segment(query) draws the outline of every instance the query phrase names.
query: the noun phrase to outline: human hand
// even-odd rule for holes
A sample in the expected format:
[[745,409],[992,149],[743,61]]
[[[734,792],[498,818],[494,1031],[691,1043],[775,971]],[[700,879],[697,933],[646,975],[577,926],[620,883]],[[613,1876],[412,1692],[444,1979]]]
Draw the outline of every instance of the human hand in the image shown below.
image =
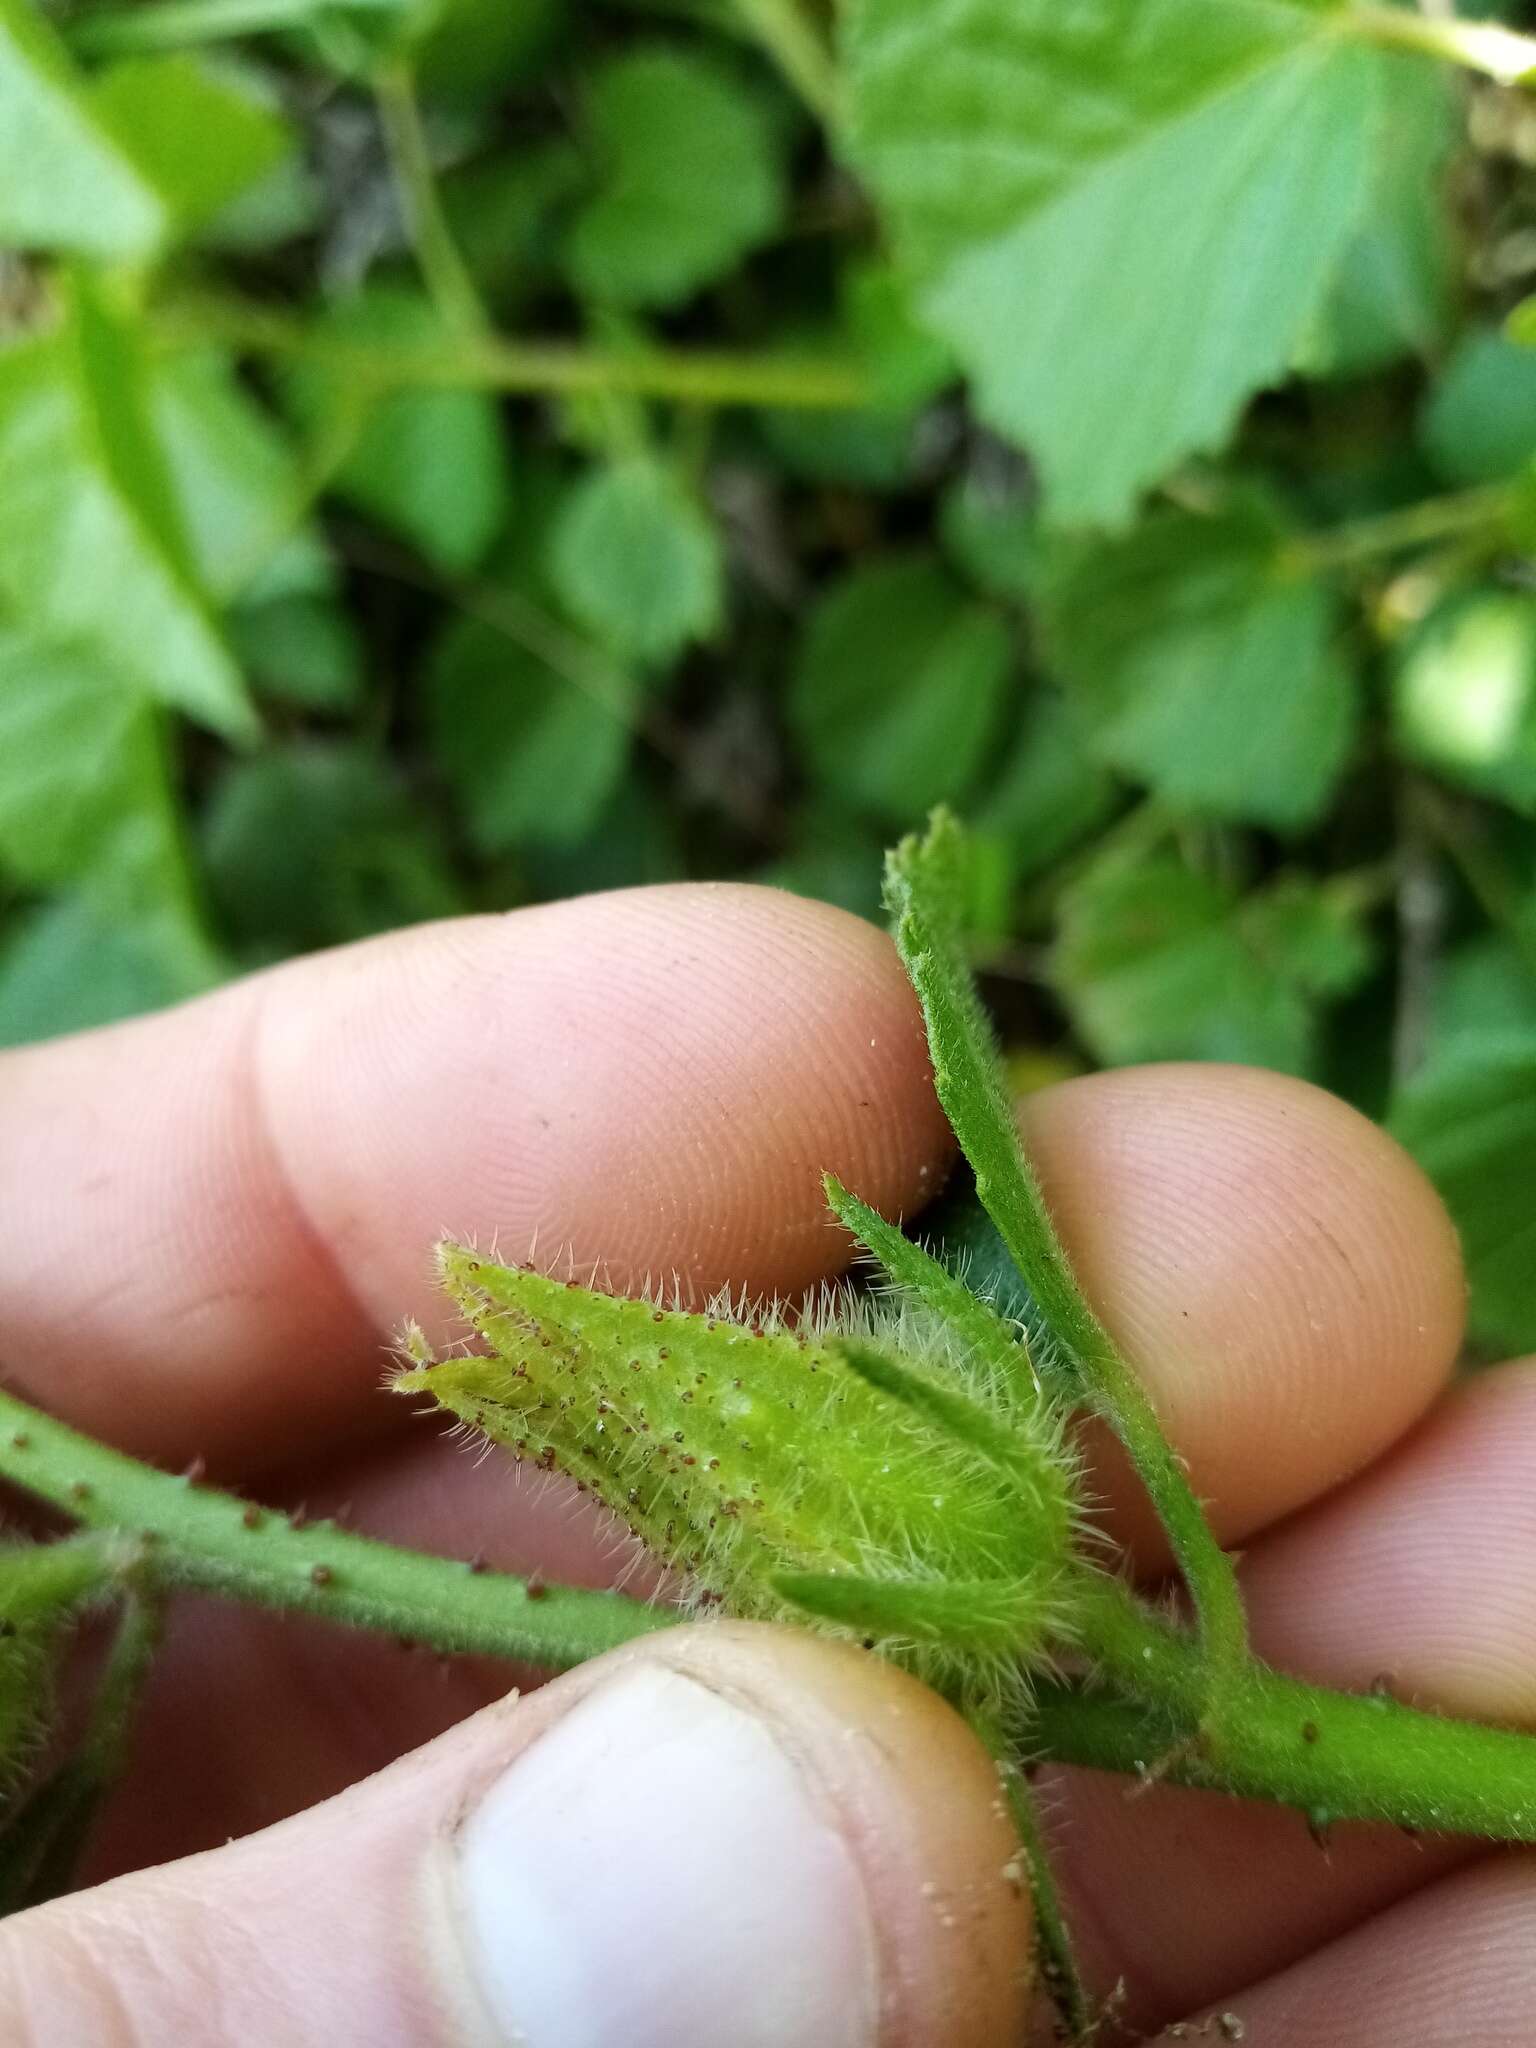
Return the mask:
[[[85,1427],[169,1464],[201,1455],[276,1503],[350,1508],[365,1530],[562,1579],[604,1580],[613,1536],[566,1491],[468,1461],[435,1436],[357,1443],[377,1418],[378,1338],[407,1310],[432,1320],[425,1248],[445,1225],[558,1248],[628,1284],[677,1270],[689,1288],[798,1292],[845,1256],[820,1207],[825,1166],[891,1213],[918,1208],[948,1156],[914,1007],[883,939],[839,914],[756,891],[673,888],[422,930],[277,971],[179,1012],[0,1061],[0,1325],[19,1389]],[[1018,2038],[1023,1909],[1000,1876],[1009,1854],[987,1765],[948,1711],[882,1665],[791,1633],[717,1625],[666,1633],[481,1715],[344,1797],[329,1796],[497,1695],[507,1675],[243,1613],[188,1607],[162,1659],[133,1770],[103,1829],[92,1874],[131,1873],[0,1929],[15,2041],[365,2042],[698,2043],[999,2043]],[[1461,1284],[1449,1227],[1415,1170],[1362,1119],[1301,1085],[1230,1069],[1157,1069],[1072,1083],[1026,1105],[1033,1149],[1084,1281],[1147,1378],[1224,1536],[1249,1545],[1245,1575],[1262,1652],[1343,1685],[1391,1671],[1400,1690],[1469,1713],[1529,1719],[1536,1574],[1520,1557],[1536,1393],[1518,1371],[1443,1395],[1459,1332]],[[1251,2042],[1522,2040],[1522,1860],[1340,1829],[1324,1858],[1294,1816],[1059,1770],[1049,1799],[1071,1917],[1099,1989],[1126,1977],[1129,2020],[1151,2028],[1215,2000],[1239,2014]],[[1131,1484],[1107,1452],[1098,1467],[1109,1523],[1158,1568]],[[234,1836],[246,1839],[170,1868],[143,1867]]]

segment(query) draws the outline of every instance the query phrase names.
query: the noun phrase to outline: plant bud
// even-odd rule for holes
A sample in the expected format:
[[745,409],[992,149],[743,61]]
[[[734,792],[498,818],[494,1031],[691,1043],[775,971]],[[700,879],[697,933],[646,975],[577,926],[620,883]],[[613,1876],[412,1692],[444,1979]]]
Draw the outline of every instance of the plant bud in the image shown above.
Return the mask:
[[975,1682],[979,1663],[1017,1671],[1061,1641],[1068,1625],[1064,1591],[1078,1519],[1074,1465],[1055,1416],[1039,1403],[970,1385],[946,1338],[923,1318],[839,1295],[792,1327],[779,1315],[700,1314],[612,1296],[487,1260],[457,1244],[440,1248],[442,1278],[485,1350],[434,1362],[413,1347],[416,1364],[395,1381],[399,1392],[424,1392],[524,1460],[566,1472],[616,1513],[657,1556],[685,1575],[695,1597],[756,1618],[802,1620],[880,1646],[935,1683]]

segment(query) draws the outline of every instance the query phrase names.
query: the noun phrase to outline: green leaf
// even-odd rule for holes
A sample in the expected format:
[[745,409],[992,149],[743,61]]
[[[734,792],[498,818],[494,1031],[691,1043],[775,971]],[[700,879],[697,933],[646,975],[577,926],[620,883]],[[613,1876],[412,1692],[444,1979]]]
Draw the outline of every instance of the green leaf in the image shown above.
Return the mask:
[[977,838],[1002,842],[1011,878],[1019,882],[1041,872],[1105,821],[1115,806],[1117,791],[1113,779],[1091,755],[1080,710],[1056,691],[1041,689],[1030,695],[1018,733],[995,783],[973,812]]
[[115,869],[139,859],[171,831],[170,794],[154,705],[87,649],[0,631],[0,860],[14,875],[41,886],[74,879],[96,867]]
[[1429,396],[1419,426],[1419,443],[1433,466],[1447,482],[1468,485],[1501,481],[1517,474],[1536,454],[1536,348],[1516,344],[1492,328],[1473,329],[1462,338]]
[[[507,449],[496,401],[486,393],[465,389],[400,390],[383,397],[310,363],[290,368],[284,387],[295,416],[317,444],[352,422],[356,436],[331,485],[332,492],[414,547],[426,560],[450,574],[465,574],[481,562],[506,520],[512,498]],[[395,287],[376,286],[330,309],[321,324],[327,333],[351,345],[421,343],[442,338],[441,326],[430,304],[416,293]]]
[[1010,630],[996,611],[972,597],[936,562],[927,556],[899,556],[853,570],[821,596],[807,623],[795,665],[787,708],[812,773],[845,802],[895,823],[946,797],[960,798],[976,779],[994,735],[1012,664]]
[[1393,731],[1399,750],[1442,778],[1500,800],[1528,816],[1536,816],[1536,593],[1491,587],[1460,594],[1437,607],[1404,645],[1394,665],[1392,681]]
[[1389,1127],[1425,1169],[1444,1200],[1458,1229],[1470,1283],[1469,1322],[1474,1337],[1490,1350],[1519,1352],[1536,1348],[1536,1294],[1531,1285],[1536,1266],[1536,1035],[1522,1033],[1503,1038],[1491,1036],[1464,1048],[1461,1056],[1426,1067],[1399,1092]]
[[10,932],[0,950],[0,1047],[31,1043],[157,1009],[201,992],[217,978],[216,965],[205,952],[200,960],[190,947],[164,946],[162,933],[153,921],[125,917],[104,907],[89,891],[76,891],[35,911]]
[[273,596],[233,611],[228,621],[232,642],[248,675],[265,694],[311,710],[338,713],[357,708],[364,688],[364,650],[351,614],[327,597],[297,591]]
[[433,751],[462,806],[471,837],[482,852],[495,853],[530,842],[568,847],[591,830],[622,777],[631,747],[638,692],[628,677],[603,665],[603,687],[589,672],[563,673],[480,618],[455,622],[435,651],[426,680]]
[[1246,899],[1168,855],[1135,861],[1099,863],[1063,894],[1051,971],[1079,1034],[1096,1057],[1113,1065],[1165,1059],[1204,1059],[1247,1063],[1305,1075],[1316,1063],[1317,996],[1343,994],[1358,984],[1371,960],[1350,905],[1292,878]]
[[308,742],[232,765],[214,792],[206,819],[204,846],[211,891],[226,928],[247,957],[257,961],[313,947],[345,942],[409,923],[453,914],[463,907],[430,819],[416,808],[392,768],[361,744]]
[[756,100],[731,69],[696,52],[661,45],[632,48],[603,65],[589,80],[585,119],[599,183],[573,223],[568,248],[568,266],[576,289],[596,300],[626,307],[674,306],[723,276],[777,231],[784,209],[783,182],[770,128]]
[[1172,511],[1155,513],[1122,539],[1102,544],[1065,543],[1045,556],[1037,581],[1042,634],[1054,672],[1070,686],[1092,730],[1099,759],[1178,805],[1214,816],[1293,830],[1313,822],[1330,800],[1352,744],[1358,714],[1354,681],[1335,649],[1336,602],[1328,586],[1284,570],[1278,531],[1261,509],[1246,505],[1213,519]]
[[710,636],[721,622],[723,568],[717,531],[701,504],[666,466],[645,455],[633,455],[591,470],[574,485],[557,514],[549,539],[547,565],[553,588],[572,616],[621,656],[643,663],[667,663],[689,643]]
[[149,417],[144,372],[130,336],[83,287],[74,292],[70,320],[58,333],[0,352],[0,599],[21,626],[42,639],[79,641],[142,691],[235,738],[254,732],[254,718],[238,671],[218,635],[197,585],[171,479]]
[[217,70],[204,59],[183,53],[113,64],[90,83],[90,106],[105,129],[116,137],[158,194],[178,228],[185,233],[207,224],[238,196],[277,168],[296,148],[296,137],[281,116],[236,73]]
[[[24,883],[41,887],[77,883],[76,908],[61,926],[45,914],[17,944],[21,967],[0,986],[0,1011],[14,1003],[12,1035],[29,1037],[95,1020],[94,997],[68,1003],[62,961],[88,977],[96,971],[76,951],[75,939],[83,929],[115,935],[105,952],[135,982],[146,982],[146,1003],[189,993],[215,979],[220,968],[204,934],[170,775],[163,712],[87,649],[0,630],[0,866]],[[45,1002],[60,1003],[62,1021],[53,1027]]]
[[147,180],[98,119],[59,39],[28,0],[0,0],[0,246],[75,251],[112,260],[147,256],[160,241],[165,225],[164,207]]
[[1295,367],[1315,376],[1355,377],[1385,368],[1404,356],[1431,357],[1441,348],[1454,318],[1461,258],[1446,178],[1449,159],[1464,124],[1460,86],[1445,70],[1411,54],[1380,51],[1369,58],[1377,74],[1381,123],[1365,209],[1324,297],[1301,337]]
[[1252,392],[1280,378],[1353,230],[1367,191],[1377,78],[1370,55],[1333,33],[1329,7],[1273,0],[1111,0],[1087,10],[1044,0],[860,0],[847,21],[850,154],[884,206],[901,253],[920,280],[920,304],[971,375],[982,415],[1026,446],[1040,465],[1051,516],[1064,523],[1119,523],[1141,493],[1184,457],[1220,444]]
[[164,459],[180,525],[200,587],[218,602],[259,591],[263,595],[327,589],[332,579],[327,552],[303,516],[308,499],[299,461],[278,421],[252,397],[227,355],[209,348],[173,357],[155,365],[149,396],[153,430]]
[[1487,931],[1450,949],[1437,966],[1431,996],[1423,1070],[1463,1060],[1477,1046],[1491,1038],[1504,1041],[1523,1035],[1536,1045],[1536,900],[1522,904],[1513,933]]

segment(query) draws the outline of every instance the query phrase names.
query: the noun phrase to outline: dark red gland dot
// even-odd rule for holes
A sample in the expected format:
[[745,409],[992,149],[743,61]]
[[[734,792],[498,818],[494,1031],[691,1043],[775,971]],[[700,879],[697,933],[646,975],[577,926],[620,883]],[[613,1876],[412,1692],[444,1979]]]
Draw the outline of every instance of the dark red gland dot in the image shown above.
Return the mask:
[[245,1528],[253,1530],[261,1527],[264,1519],[262,1510],[254,1504],[249,1504],[242,1510],[241,1521]]
[[11,1441],[12,1447],[18,1450],[23,1450],[29,1447],[31,1439],[25,1431],[18,1431],[12,1434]]
[[323,1588],[329,1586],[334,1581],[334,1573],[331,1567],[323,1563],[316,1563],[310,1569],[309,1576],[311,1581],[316,1587]]
[[670,1351],[668,1347],[658,1347],[657,1356],[658,1361],[664,1361],[670,1358]]
[[536,1571],[529,1575],[525,1583],[526,1598],[531,1601],[540,1601],[547,1597],[549,1587],[541,1575]]

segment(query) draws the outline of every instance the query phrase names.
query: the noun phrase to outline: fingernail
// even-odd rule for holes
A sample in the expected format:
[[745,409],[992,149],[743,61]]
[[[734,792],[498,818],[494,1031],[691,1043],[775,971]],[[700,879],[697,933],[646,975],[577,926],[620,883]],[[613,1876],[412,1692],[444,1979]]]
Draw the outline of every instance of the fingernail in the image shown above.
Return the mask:
[[465,1962],[496,2040],[526,2048],[666,2048],[869,2048],[877,2028],[875,1940],[861,1876],[829,1806],[765,1720],[746,1707],[662,1665],[644,1663],[602,1684],[523,1751],[472,1812],[456,1839],[456,1885]]

